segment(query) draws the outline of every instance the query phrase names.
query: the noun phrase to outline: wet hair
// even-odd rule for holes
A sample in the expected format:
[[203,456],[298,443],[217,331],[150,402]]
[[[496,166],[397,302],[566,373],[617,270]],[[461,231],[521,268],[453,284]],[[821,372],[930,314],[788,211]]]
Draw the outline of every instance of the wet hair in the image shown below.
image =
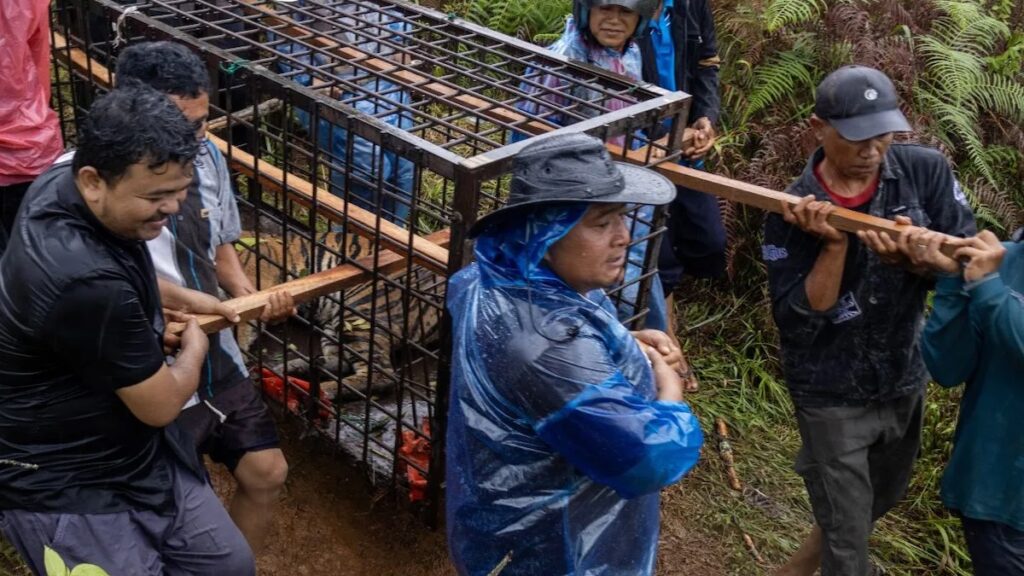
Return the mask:
[[182,164],[191,162],[200,150],[194,127],[172,101],[164,94],[141,84],[128,83],[128,85],[114,90],[95,101],[79,128],[79,147],[73,158],[73,172],[77,175],[80,169],[86,166],[94,167],[106,183],[112,185],[123,176],[130,166],[137,163],[144,163],[152,170],[171,162]]
[[183,45],[167,41],[135,43],[122,51],[117,61],[115,81],[118,88],[123,82],[132,79],[146,84],[159,91],[180,97],[195,98],[204,93],[209,93],[209,77],[206,69],[199,57]]

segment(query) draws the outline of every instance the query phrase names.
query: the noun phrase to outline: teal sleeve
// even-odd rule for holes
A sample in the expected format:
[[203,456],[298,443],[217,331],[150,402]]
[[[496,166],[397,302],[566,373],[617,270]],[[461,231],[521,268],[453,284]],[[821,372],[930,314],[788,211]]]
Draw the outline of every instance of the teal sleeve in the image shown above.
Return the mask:
[[986,327],[986,335],[992,345],[1011,354],[1017,355],[1018,359],[1024,359],[1024,302],[1017,294],[1013,294],[1000,275],[996,275],[971,288],[971,312],[978,325]]
[[943,386],[950,387],[958,385],[966,381],[974,372],[980,346],[979,335],[972,324],[969,306],[971,299],[963,287],[963,278],[959,277],[942,277],[937,281],[933,308],[923,332],[921,343],[921,349],[924,360],[934,380]]

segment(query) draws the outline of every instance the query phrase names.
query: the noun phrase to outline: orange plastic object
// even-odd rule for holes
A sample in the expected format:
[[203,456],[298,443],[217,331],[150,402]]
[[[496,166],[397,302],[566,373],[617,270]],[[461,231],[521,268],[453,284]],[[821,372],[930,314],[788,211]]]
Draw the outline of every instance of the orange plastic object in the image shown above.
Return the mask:
[[[287,395],[287,402],[285,391],[284,380],[268,369],[264,367],[261,372],[262,387],[265,393],[278,402],[286,405],[289,411],[299,415],[301,411],[303,402],[310,396],[310,382],[294,377],[289,377],[290,390]],[[318,417],[325,420],[329,418],[329,412],[325,407],[320,406]],[[322,390],[320,390],[320,399],[323,404],[330,404],[330,400]]]
[[[431,450],[430,442],[426,437],[417,434],[411,430],[403,430],[402,435],[402,443],[399,451],[407,460],[414,463],[424,470],[429,469]],[[410,487],[409,494],[410,503],[422,500],[426,497],[427,481],[426,477],[415,467],[402,462],[405,472]],[[430,423],[425,417],[422,422],[423,434],[430,435]]]

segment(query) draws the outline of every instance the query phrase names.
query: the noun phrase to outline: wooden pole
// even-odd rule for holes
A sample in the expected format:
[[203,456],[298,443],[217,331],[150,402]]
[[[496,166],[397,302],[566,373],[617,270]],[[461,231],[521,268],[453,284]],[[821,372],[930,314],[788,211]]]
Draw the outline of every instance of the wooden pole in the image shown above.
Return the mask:
[[[385,250],[376,255],[371,255],[357,260],[355,264],[347,264],[290,281],[241,297],[224,302],[240,315],[243,322],[258,318],[267,304],[270,294],[281,291],[286,291],[292,295],[296,305],[364,283],[373,276],[364,270],[371,269],[377,273],[386,275],[398,272],[408,264],[405,256]],[[204,332],[213,333],[231,326],[231,322],[219,315],[197,315],[196,318]],[[431,242],[447,247],[450,235],[449,230],[442,230],[427,237]],[[180,323],[171,323],[167,326],[174,333],[179,333],[185,326]],[[373,268],[376,261],[377,267]]]

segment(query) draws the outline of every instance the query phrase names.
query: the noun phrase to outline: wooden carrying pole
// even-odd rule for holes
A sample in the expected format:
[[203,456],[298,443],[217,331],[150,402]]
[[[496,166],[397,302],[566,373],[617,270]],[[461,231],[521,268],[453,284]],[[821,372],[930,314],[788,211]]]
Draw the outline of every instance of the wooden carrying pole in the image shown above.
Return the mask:
[[[401,271],[408,261],[404,256],[384,249],[380,253],[359,259],[355,264],[347,264],[287,282],[241,297],[224,302],[239,314],[242,322],[258,318],[267,304],[270,294],[284,290],[291,294],[295,303],[299,304],[355,286],[368,281],[372,275],[365,270],[375,270],[377,274],[391,274]],[[196,319],[204,332],[212,333],[231,326],[231,322],[219,315],[197,315]],[[442,246],[447,246],[449,241],[449,230],[443,230],[426,237],[427,240]],[[179,333],[185,325],[171,322],[168,326],[172,332]]]

